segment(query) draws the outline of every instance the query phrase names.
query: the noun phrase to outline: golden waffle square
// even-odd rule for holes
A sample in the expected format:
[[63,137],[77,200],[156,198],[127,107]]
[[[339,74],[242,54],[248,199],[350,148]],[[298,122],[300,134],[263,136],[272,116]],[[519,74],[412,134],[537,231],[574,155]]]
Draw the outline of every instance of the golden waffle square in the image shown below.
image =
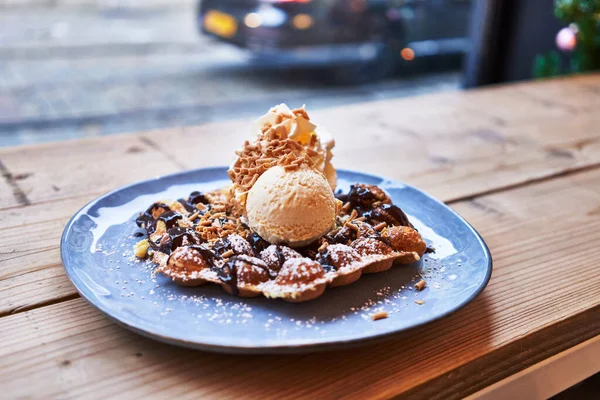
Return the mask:
[[239,214],[229,188],[206,193],[194,192],[184,199],[159,201],[153,204],[137,218],[137,224],[146,230],[147,237],[136,244],[134,251],[139,258],[151,257],[157,265],[156,272],[165,275],[179,285],[198,286],[208,283],[218,284],[231,294],[243,297],[263,296],[293,302],[307,301],[319,297],[326,289],[350,284],[359,279],[363,273],[381,272],[391,268],[394,263],[407,264],[418,261],[426,250],[426,244],[399,207],[395,206],[383,190],[373,185],[355,184],[346,195],[339,192],[336,196],[343,204],[337,216],[334,229],[307,246],[300,248],[292,248],[284,244],[270,244],[249,229],[243,216]]

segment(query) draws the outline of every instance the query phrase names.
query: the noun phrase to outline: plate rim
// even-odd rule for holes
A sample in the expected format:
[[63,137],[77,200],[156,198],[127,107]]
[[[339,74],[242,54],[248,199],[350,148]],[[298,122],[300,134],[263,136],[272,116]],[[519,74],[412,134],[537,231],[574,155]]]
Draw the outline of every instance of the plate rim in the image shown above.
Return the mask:
[[137,181],[118,187],[91,200],[74,213],[65,226],[60,241],[60,250],[61,262],[67,276],[79,294],[86,302],[100,311],[106,317],[129,330],[148,338],[172,345],[199,350],[236,354],[270,354],[303,353],[333,350],[352,346],[365,345],[391,338],[396,335],[416,329],[439,320],[457,312],[476,299],[487,286],[491,278],[493,270],[493,260],[488,245],[480,234],[470,223],[451,207],[435,197],[420,189],[397,179],[391,179],[384,176],[347,169],[337,169],[338,172],[357,174],[385,182],[401,185],[424,195],[449,211],[468,227],[480,244],[488,261],[486,273],[480,286],[467,298],[459,305],[432,318],[417,323],[407,328],[372,334],[355,338],[327,340],[308,343],[286,344],[262,344],[258,346],[246,345],[225,345],[214,342],[189,341],[171,337],[166,337],[158,333],[139,328],[116,317],[100,303],[96,303],[85,294],[75,282],[73,274],[74,270],[65,264],[66,238],[76,218],[83,214],[88,207],[113,194],[137,185],[150,183],[169,178],[202,171],[207,172],[212,171],[219,173],[227,171],[228,166],[215,166],[186,170]]

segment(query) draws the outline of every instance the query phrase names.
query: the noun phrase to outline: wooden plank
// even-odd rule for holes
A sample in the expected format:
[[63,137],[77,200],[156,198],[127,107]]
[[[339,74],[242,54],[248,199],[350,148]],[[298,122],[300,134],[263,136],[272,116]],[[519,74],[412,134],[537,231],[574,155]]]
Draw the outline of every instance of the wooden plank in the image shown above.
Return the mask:
[[[600,117],[593,114],[564,114],[560,116],[547,112],[548,119],[521,121],[518,125],[502,126],[489,117],[482,116],[470,110],[450,104],[420,108],[414,113],[408,108],[412,103],[403,99],[365,105],[314,112],[313,119],[330,129],[337,137],[333,163],[338,168],[355,169],[358,164],[363,171],[401,180],[419,187],[446,201],[472,196],[485,192],[600,163],[600,152],[594,142],[600,140]],[[163,150],[187,168],[228,164],[232,156],[223,158],[223,154],[231,154],[249,135],[247,125],[237,122],[229,124],[217,124],[178,131],[149,133],[144,135],[155,142],[159,138],[174,143],[202,143],[202,151],[193,145],[167,147]],[[526,105],[515,101],[515,108],[531,109]],[[427,100],[439,99],[428,95]],[[477,103],[479,96],[470,103]],[[400,110],[407,109],[403,115]]]
[[[566,108],[577,113],[584,112],[595,112],[600,96],[600,84],[597,79],[598,74],[591,74],[589,75],[573,76],[545,81],[541,81],[535,84],[523,85],[520,90],[528,95],[536,98],[543,102],[551,102]],[[561,84],[564,82],[568,84]]]
[[16,397],[106,397],[110,396],[195,398],[202,396],[217,398],[242,396],[246,398],[299,397],[339,398],[345,396],[385,398],[403,394],[421,398],[460,398],[600,333],[600,276],[597,272],[600,256],[596,249],[600,246],[600,199],[596,189],[600,184],[600,169],[594,169],[456,204],[455,208],[476,226],[488,243],[494,258],[494,272],[488,288],[470,305],[449,317],[419,329],[402,334],[391,341],[362,348],[325,354],[252,357],[215,355],[174,348],[144,339],[115,325],[80,299],[73,300],[0,319],[0,334],[4,339],[0,346],[0,386]]
[[[19,205],[19,202],[13,194],[13,188],[8,184],[6,180],[0,177],[0,208],[4,208],[11,207]],[[1,163],[1,158],[0,161]]]
[[14,175],[23,175],[27,177],[19,181],[19,185],[29,202],[33,203],[93,193],[105,192],[135,181],[174,172],[180,169],[178,165],[147,143],[134,135],[118,136],[22,147],[0,149],[0,159],[8,172]]
[[494,400],[502,398],[522,398],[543,400],[548,399],[586,379],[600,371],[600,335],[560,353],[482,390],[470,396],[465,400]]
[[69,219],[79,209],[99,194],[81,196],[35,204],[27,207],[19,207],[0,210],[0,316],[63,298],[70,298],[77,292],[64,273],[60,257],[59,244],[63,229]]
[[64,274],[60,260],[59,243],[65,224],[76,211],[95,197],[118,186],[159,175],[174,172],[180,169],[178,165],[150,144],[136,136],[122,136],[108,139],[104,138],[75,142],[67,142],[49,145],[24,147],[0,151],[0,156],[10,174],[25,176],[17,183],[33,205],[0,209],[0,316],[64,298],[76,296],[76,291]]
[[64,273],[62,263],[45,265],[41,268],[32,272],[27,272],[14,276],[9,279],[4,279],[0,280],[0,316],[6,315],[34,308],[64,300],[78,297],[77,291]]
[[[546,119],[532,122],[517,118],[505,127],[507,121],[477,112],[473,107],[479,107],[479,98],[485,98],[482,104],[495,110],[499,105],[514,104],[513,109],[531,109],[531,99],[508,101],[510,90],[569,90],[568,81],[559,80],[559,89],[551,81],[490,89],[465,93],[460,92],[372,103],[316,112],[313,117],[337,135],[334,163],[339,167],[353,169],[360,163],[361,170],[407,181],[446,201],[468,197],[600,163],[600,117],[593,114],[552,113],[546,110]],[[5,158],[7,167],[24,177],[18,182],[34,205],[0,211],[0,245],[0,315],[73,295],[75,291],[57,266],[60,262],[58,243],[64,224],[74,212],[97,194],[136,180],[176,170],[178,166],[193,168],[227,164],[231,161],[234,149],[248,137],[250,129],[249,121],[235,121],[229,123],[151,132],[138,136],[132,135],[0,150],[0,160]],[[581,77],[574,80],[578,87],[600,85],[598,78]],[[40,208],[36,203],[44,202]]]
[[[392,152],[395,160],[400,152],[403,157],[409,156],[406,164],[411,166],[408,176],[416,181],[418,172],[445,169],[454,161],[437,153],[436,148],[430,150],[427,146],[447,147],[457,132],[466,132],[488,138],[503,136],[493,133],[499,126],[570,117],[574,113],[569,106],[541,103],[538,97],[521,95],[523,91],[541,93],[545,90],[571,90],[569,79],[536,83],[531,83],[465,92],[447,93],[363,104],[316,112],[314,117],[337,134],[339,144],[338,159],[340,166],[354,165],[357,159],[373,172],[385,172],[389,170],[387,157],[380,157],[382,151]],[[226,156],[246,138],[250,130],[246,121],[221,124],[212,124],[199,128],[194,135],[190,129],[161,131],[144,136],[142,142],[134,136],[118,136],[0,150],[0,159],[10,173],[26,177],[19,185],[29,201],[34,202],[86,193],[104,191],[140,178],[174,171],[178,167],[166,161],[162,154],[174,156],[178,163],[188,168],[227,164],[232,156]],[[343,143],[350,143],[346,136],[360,144],[345,154]],[[431,132],[443,132],[443,137],[429,140]],[[597,75],[584,79],[597,85]],[[455,140],[449,148],[456,149],[461,144]]]

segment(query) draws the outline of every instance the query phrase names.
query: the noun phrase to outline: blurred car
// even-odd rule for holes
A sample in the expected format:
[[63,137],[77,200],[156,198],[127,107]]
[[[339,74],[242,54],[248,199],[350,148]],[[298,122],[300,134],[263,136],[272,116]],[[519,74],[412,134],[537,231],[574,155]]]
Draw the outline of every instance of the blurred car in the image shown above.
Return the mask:
[[[452,12],[458,8],[469,11],[470,1],[446,0],[200,0],[198,8],[198,25],[202,33],[249,50],[257,59],[262,57],[272,63],[291,63],[337,65],[352,65],[367,68],[369,77],[376,77],[389,73],[401,59],[412,61],[415,57],[415,50],[408,44],[411,39],[424,55],[439,52],[463,52],[464,43],[457,45],[451,42],[467,37],[467,18],[451,21],[458,18]],[[427,38],[423,31],[423,26],[433,34],[432,38]],[[358,76],[360,71],[355,68],[349,74]],[[419,34],[421,38],[410,37],[412,32]]]

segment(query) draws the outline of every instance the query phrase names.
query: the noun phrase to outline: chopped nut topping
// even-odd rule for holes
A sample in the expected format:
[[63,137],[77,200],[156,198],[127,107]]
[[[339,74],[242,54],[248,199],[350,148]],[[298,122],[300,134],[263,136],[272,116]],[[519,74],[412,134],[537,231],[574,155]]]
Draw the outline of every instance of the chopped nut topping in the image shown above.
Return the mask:
[[389,314],[385,311],[380,311],[371,315],[372,320],[374,321],[388,318]]
[[[419,257],[422,249],[407,247],[403,236],[409,235],[412,240],[409,244],[422,239],[417,232],[408,227],[396,227],[377,221],[375,226],[359,214],[358,210],[337,200],[336,205],[336,224],[331,231],[306,248],[305,253],[300,253],[284,244],[270,244],[249,230],[242,212],[238,212],[240,204],[239,193],[235,194],[230,187],[205,193],[206,201],[190,212],[180,203],[165,201],[171,211],[180,214],[170,218],[159,219],[155,217],[150,226],[155,229],[148,229],[149,237],[135,245],[134,254],[141,258],[151,256],[153,261],[159,265],[155,271],[163,274],[182,285],[193,286],[211,282],[223,285],[225,289],[241,296],[253,296],[261,294],[267,297],[282,298],[289,301],[307,301],[317,297],[328,287],[340,286],[353,282],[363,269],[370,268],[369,272],[380,272],[391,267],[393,262],[407,263]],[[290,152],[285,157],[288,168],[299,168],[312,161],[308,158],[310,152],[303,153]],[[388,313],[375,304],[371,304],[369,315],[363,314],[365,318],[376,320],[388,318]],[[266,156],[263,162],[233,168],[233,172],[255,171],[270,163]],[[407,289],[423,290],[427,283],[422,280]],[[235,279],[226,281],[215,273],[221,271]],[[278,147],[271,144],[265,151],[271,155]],[[269,135],[286,135],[274,129],[267,131]],[[254,154],[258,154],[261,145],[253,144]],[[398,246],[387,243],[395,238],[399,242]],[[341,206],[347,207],[347,212],[340,215]],[[381,231],[383,240],[379,239],[377,231]],[[424,304],[424,300],[417,300],[415,304]],[[204,254],[204,249],[214,252]]]
[[235,254],[233,250],[229,250],[225,252],[221,255],[221,257],[226,258],[228,258],[234,255]]
[[166,231],[166,225],[164,221],[160,220],[158,220],[156,224],[156,229],[154,233],[154,234],[159,235],[163,235]]
[[262,132],[254,142],[245,141],[243,147],[235,152],[238,157],[228,172],[229,176],[233,183],[234,190],[239,201],[245,203],[245,195],[251,188],[259,177],[270,168],[278,165],[283,167],[288,171],[292,171],[306,164],[311,167],[323,163],[324,157],[321,153],[321,146],[316,134],[311,134],[308,143],[304,139],[301,143],[289,137],[287,128],[283,122],[296,116],[300,116],[309,121],[307,113],[304,109],[298,109],[289,114],[280,114],[276,116],[275,125],[263,127]]
[[360,233],[359,227],[354,224],[351,222],[349,221],[345,223],[345,226],[357,232],[358,233]]
[[134,246],[134,255],[138,258],[145,258],[147,255],[149,244],[148,239],[144,239],[137,242]]
[[373,227],[374,230],[379,231],[380,231],[386,227],[388,225],[384,222],[382,222],[378,224]]
[[325,241],[324,241],[318,249],[318,252],[320,252],[324,250],[328,247],[329,243]]
[[414,302],[419,305],[423,305],[425,303],[424,300],[415,300]]

